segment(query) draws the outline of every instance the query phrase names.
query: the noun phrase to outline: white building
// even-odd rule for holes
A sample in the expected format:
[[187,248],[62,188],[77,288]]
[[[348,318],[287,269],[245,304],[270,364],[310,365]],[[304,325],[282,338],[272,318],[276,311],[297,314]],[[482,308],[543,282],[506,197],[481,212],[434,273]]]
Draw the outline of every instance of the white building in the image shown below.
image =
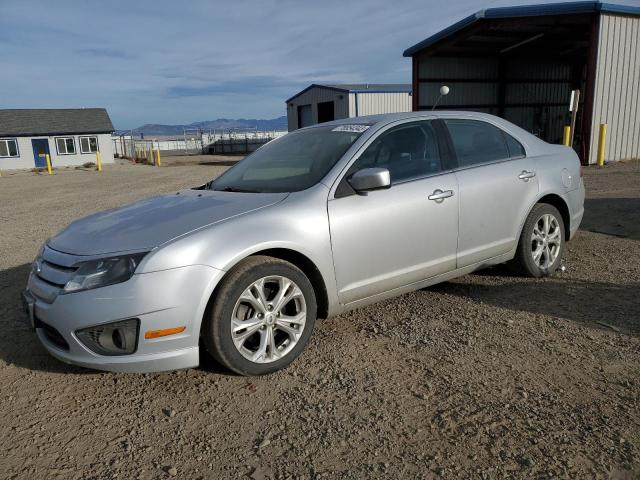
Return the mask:
[[350,84],[330,85],[312,84],[286,101],[287,105],[288,131],[292,131],[306,126],[338,119],[385,113],[391,113],[411,111],[412,106],[411,95],[411,84]]
[[88,108],[86,109],[0,109],[0,170],[15,169],[46,168],[46,155],[49,155],[53,167],[81,165],[88,162],[96,162],[96,152],[100,152],[102,163],[114,163],[113,144],[110,134],[115,130],[105,108]]

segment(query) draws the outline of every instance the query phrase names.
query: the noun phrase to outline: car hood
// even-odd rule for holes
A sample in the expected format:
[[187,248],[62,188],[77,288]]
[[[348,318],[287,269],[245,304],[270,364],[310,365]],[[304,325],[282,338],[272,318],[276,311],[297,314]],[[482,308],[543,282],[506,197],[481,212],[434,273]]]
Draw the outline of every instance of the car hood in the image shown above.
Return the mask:
[[245,193],[204,190],[187,190],[173,194],[146,199],[118,208],[97,213],[76,221],[48,241],[49,247],[62,252],[78,255],[92,255],[129,251],[139,251],[153,248],[185,234],[239,215],[277,203],[286,198],[287,193]]

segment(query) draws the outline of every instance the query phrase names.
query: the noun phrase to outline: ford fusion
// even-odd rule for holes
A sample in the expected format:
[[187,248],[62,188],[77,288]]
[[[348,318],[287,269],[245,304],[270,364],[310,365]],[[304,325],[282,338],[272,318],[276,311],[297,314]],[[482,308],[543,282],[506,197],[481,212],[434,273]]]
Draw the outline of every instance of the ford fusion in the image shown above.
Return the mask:
[[23,297],[30,322],[42,344],[55,357],[71,364],[112,371],[150,372],[198,366],[201,347],[227,368],[242,375],[266,374],[284,368],[299,356],[310,338],[317,318],[323,318],[508,261],[522,273],[534,277],[549,276],[559,267],[565,244],[575,234],[583,215],[584,189],[578,157],[571,148],[549,144],[506,121],[486,114],[453,112],[416,112],[340,120],[301,129],[266,144],[218,178],[199,187],[141,201],[78,220],[47,241],[35,259]]

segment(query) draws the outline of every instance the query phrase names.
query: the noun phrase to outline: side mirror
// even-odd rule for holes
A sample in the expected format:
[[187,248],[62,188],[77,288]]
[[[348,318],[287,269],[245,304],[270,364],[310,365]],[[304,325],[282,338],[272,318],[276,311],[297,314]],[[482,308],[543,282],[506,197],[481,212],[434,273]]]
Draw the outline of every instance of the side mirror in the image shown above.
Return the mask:
[[356,192],[363,193],[374,190],[388,188],[391,186],[391,182],[389,170],[385,168],[365,168],[354,173],[348,180],[349,183]]

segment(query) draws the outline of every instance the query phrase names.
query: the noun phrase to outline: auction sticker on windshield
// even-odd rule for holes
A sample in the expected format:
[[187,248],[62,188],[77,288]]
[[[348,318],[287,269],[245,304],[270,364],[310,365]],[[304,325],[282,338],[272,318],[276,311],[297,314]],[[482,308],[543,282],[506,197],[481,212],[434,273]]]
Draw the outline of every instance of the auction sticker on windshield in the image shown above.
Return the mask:
[[351,125],[341,125],[331,130],[334,132],[344,132],[361,133],[365,131],[371,126],[368,125],[358,124],[355,124]]

